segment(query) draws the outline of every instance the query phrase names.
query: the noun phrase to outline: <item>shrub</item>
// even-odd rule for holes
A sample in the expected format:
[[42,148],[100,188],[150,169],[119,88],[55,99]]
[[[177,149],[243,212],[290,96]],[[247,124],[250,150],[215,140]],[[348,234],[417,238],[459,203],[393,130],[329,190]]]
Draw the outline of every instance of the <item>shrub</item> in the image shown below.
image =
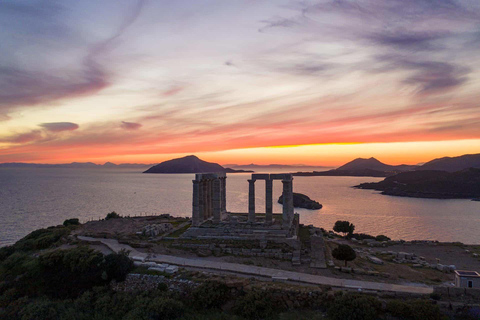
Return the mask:
[[351,234],[350,237],[359,240],[375,239],[377,238],[373,236],[368,234],[362,233],[353,233],[355,234]]
[[113,211],[109,213],[108,213],[105,219],[106,220],[113,219],[117,219],[122,217],[114,211]]
[[233,312],[238,315],[244,317],[248,319],[263,319],[274,316],[275,311],[279,312],[280,310],[275,310],[273,300],[271,297],[271,295],[265,292],[254,291],[250,291],[245,295],[237,300],[233,309]]
[[161,319],[169,320],[171,319],[175,319],[183,315],[185,308],[182,302],[170,298],[156,297],[151,303],[148,308],[151,318],[160,320]]
[[132,260],[128,256],[129,252],[122,250],[118,254],[114,253],[105,256],[104,268],[108,276],[107,280],[115,279],[117,281],[121,281],[125,280],[126,276],[130,271],[134,269],[134,264]]
[[407,303],[399,300],[394,300],[387,302],[387,309],[385,310],[393,316],[408,320],[435,320],[444,319],[445,315],[443,317],[437,305],[435,305],[428,301],[424,300],[416,300],[412,302]]
[[332,250],[332,256],[336,259],[345,261],[345,266],[347,266],[347,262],[350,261],[354,260],[356,258],[356,254],[354,250],[349,246],[348,245],[340,244],[338,247]]
[[199,310],[204,309],[220,308],[224,304],[229,300],[230,296],[230,291],[227,285],[221,282],[215,281],[206,281],[193,290],[192,294],[192,298],[194,306]]
[[64,227],[65,226],[80,225],[79,219],[77,218],[71,218],[73,219],[68,219],[63,222]]
[[342,296],[337,296],[328,308],[327,313],[332,320],[377,320],[381,309],[381,304],[379,300],[371,296],[347,294],[340,295]]
[[50,247],[60,240],[64,236],[68,235],[71,230],[63,226],[57,227],[50,227],[46,229],[39,229],[32,232],[13,245],[16,250],[27,251],[45,249]]
[[375,240],[382,242],[383,241],[387,241],[391,240],[390,238],[384,235],[379,235],[375,237]]
[[60,319],[59,315],[54,302],[47,300],[39,300],[30,303],[24,308],[19,312],[22,320],[41,319]]
[[4,261],[7,258],[16,251],[14,246],[7,246],[5,247],[1,247],[0,250],[0,262]]

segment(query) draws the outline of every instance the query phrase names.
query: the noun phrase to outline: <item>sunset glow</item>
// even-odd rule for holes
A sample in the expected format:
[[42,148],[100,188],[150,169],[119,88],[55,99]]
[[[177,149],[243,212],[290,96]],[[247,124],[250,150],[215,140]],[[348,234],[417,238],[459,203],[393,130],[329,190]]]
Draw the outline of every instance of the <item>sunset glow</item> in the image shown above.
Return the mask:
[[195,154],[205,160],[224,164],[275,163],[336,166],[357,157],[373,157],[390,164],[414,164],[438,157],[480,152],[480,3],[476,1],[373,0],[347,1],[68,1],[54,2],[9,0],[0,3],[0,162],[64,163],[73,161],[154,163],[189,154]]

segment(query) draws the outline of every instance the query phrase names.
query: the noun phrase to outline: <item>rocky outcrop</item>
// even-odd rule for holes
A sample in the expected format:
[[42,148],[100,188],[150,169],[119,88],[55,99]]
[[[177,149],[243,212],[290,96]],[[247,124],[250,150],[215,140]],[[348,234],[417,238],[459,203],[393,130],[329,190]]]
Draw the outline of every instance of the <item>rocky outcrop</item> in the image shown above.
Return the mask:
[[[318,202],[311,199],[307,196],[303,194],[299,193],[293,193],[293,206],[297,208],[303,208],[311,210],[317,210],[323,208],[322,204],[318,203]],[[283,195],[279,197],[278,202],[278,203],[283,204]]]

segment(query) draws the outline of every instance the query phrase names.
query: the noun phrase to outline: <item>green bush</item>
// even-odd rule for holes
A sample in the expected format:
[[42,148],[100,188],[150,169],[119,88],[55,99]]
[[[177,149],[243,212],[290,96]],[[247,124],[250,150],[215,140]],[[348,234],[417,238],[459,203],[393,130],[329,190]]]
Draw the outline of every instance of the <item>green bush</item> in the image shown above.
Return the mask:
[[335,297],[334,301],[330,304],[327,310],[329,317],[333,320],[374,320],[378,319],[381,309],[381,304],[379,300],[371,296],[348,294],[345,294]]
[[15,250],[26,251],[39,250],[48,248],[55,244],[63,237],[70,233],[70,229],[63,226],[57,227],[50,227],[46,229],[42,229],[36,230],[32,232],[23,238],[18,241],[14,245]]
[[245,295],[237,300],[233,309],[233,312],[237,315],[244,317],[248,319],[264,319],[273,316],[277,312],[283,311],[279,309],[275,310],[273,300],[270,294],[264,292],[254,291],[250,291]]
[[396,317],[407,320],[435,320],[444,319],[445,316],[442,315],[438,306],[433,304],[429,301],[425,300],[416,300],[412,302],[406,302],[398,300],[387,301],[387,312]]
[[134,269],[134,264],[132,260],[128,256],[129,252],[122,250],[117,254],[113,253],[105,256],[104,269],[107,274],[107,280],[111,280],[113,279],[117,281],[123,281],[128,273]]
[[47,300],[39,300],[30,303],[23,308],[19,313],[22,320],[30,320],[34,319],[43,320],[52,320],[61,319],[55,303],[51,301]]
[[148,308],[148,310],[152,319],[165,320],[175,319],[183,315],[185,308],[182,302],[180,301],[169,298],[157,297],[151,303]]
[[109,213],[108,213],[105,219],[106,220],[113,219],[117,219],[122,217],[114,211],[113,211]]
[[377,241],[384,242],[382,241],[387,241],[391,240],[390,238],[384,235],[379,235],[375,237],[375,240]]
[[14,246],[7,246],[5,247],[1,247],[0,250],[0,262],[4,261],[7,258],[16,251]]
[[193,290],[192,295],[192,300],[194,307],[200,310],[204,309],[208,309],[219,308],[230,299],[230,291],[227,285],[221,282],[215,281],[206,281]]
[[80,225],[79,219],[77,218],[71,218],[73,219],[68,219],[63,222],[64,227],[65,226]]

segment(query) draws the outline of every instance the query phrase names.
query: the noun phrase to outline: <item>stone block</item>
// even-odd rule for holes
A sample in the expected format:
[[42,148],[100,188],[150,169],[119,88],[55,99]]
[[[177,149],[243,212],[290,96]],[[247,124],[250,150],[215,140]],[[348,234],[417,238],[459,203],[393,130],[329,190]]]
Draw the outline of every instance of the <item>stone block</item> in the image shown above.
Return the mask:
[[376,257],[369,255],[368,257],[367,255],[368,260],[375,264],[382,265],[384,264],[383,260],[380,259]]

